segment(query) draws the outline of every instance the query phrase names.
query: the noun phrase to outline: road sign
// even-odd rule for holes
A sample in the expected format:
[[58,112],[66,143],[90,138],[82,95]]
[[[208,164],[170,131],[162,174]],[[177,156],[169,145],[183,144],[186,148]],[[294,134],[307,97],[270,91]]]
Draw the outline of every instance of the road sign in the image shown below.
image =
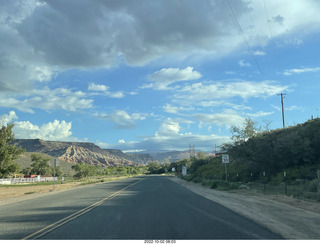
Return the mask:
[[229,155],[227,154],[222,154],[222,163],[226,164],[229,163]]
[[60,162],[59,159],[53,158],[51,160],[51,166],[54,167],[59,166]]
[[187,169],[186,166],[183,166],[182,169],[182,174],[184,177],[187,173]]
[[175,168],[172,168],[173,173],[175,170]]

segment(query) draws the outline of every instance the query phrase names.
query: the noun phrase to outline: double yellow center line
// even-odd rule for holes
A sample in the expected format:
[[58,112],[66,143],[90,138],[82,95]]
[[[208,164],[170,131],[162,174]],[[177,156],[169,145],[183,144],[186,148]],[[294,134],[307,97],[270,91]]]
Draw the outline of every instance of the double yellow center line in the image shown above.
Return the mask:
[[135,185],[140,182],[145,178],[142,179],[133,183],[129,185],[101,200],[81,210],[62,219],[52,224],[21,239],[21,240],[25,240],[29,239],[32,240],[37,239],[46,234],[63,225],[71,221],[101,205],[104,201],[109,200],[117,196],[127,189],[134,186]]

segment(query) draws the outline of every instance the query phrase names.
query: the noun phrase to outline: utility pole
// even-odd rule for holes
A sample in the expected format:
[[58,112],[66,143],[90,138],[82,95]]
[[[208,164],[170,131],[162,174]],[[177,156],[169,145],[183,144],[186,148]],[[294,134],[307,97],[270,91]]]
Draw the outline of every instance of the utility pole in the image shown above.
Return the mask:
[[285,128],[285,124],[284,113],[284,105],[283,98],[284,98],[286,94],[284,93],[280,93],[282,94],[277,94],[281,96],[282,111],[282,116],[283,124],[283,128]]
[[194,145],[193,143],[192,147],[190,143],[189,146],[190,157],[191,159],[194,155],[195,157]]

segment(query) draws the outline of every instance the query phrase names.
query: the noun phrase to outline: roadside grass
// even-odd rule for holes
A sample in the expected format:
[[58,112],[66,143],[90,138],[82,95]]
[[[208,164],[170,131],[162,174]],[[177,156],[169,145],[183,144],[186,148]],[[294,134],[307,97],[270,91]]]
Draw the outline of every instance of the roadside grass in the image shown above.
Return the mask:
[[317,179],[309,181],[305,181],[293,182],[287,183],[283,182],[279,184],[267,184],[255,182],[242,183],[238,182],[232,182],[223,180],[211,179],[206,179],[192,176],[191,174],[186,176],[181,176],[181,178],[187,181],[191,181],[195,183],[199,183],[209,188],[224,191],[228,191],[239,190],[243,192],[253,192],[258,194],[273,195],[283,195],[299,199],[320,202],[320,179]]
[[239,188],[240,184],[235,182],[230,182],[222,180],[212,179],[206,179],[189,176],[182,176],[181,178],[185,180],[194,182],[195,183],[200,183],[204,186],[209,187],[212,189],[214,189],[226,191],[234,190]]

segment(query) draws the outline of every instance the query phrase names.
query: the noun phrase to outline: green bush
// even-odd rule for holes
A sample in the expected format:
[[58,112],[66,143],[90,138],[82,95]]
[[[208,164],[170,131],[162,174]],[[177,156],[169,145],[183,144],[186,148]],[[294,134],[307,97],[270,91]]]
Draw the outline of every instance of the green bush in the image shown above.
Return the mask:
[[213,189],[224,190],[228,190],[226,191],[231,190],[237,189],[239,188],[239,184],[237,183],[225,181],[219,180],[214,180],[211,184],[211,188]]
[[310,192],[318,192],[318,188],[320,187],[320,181],[319,179],[315,179],[317,180],[314,180],[309,183],[308,190]]

